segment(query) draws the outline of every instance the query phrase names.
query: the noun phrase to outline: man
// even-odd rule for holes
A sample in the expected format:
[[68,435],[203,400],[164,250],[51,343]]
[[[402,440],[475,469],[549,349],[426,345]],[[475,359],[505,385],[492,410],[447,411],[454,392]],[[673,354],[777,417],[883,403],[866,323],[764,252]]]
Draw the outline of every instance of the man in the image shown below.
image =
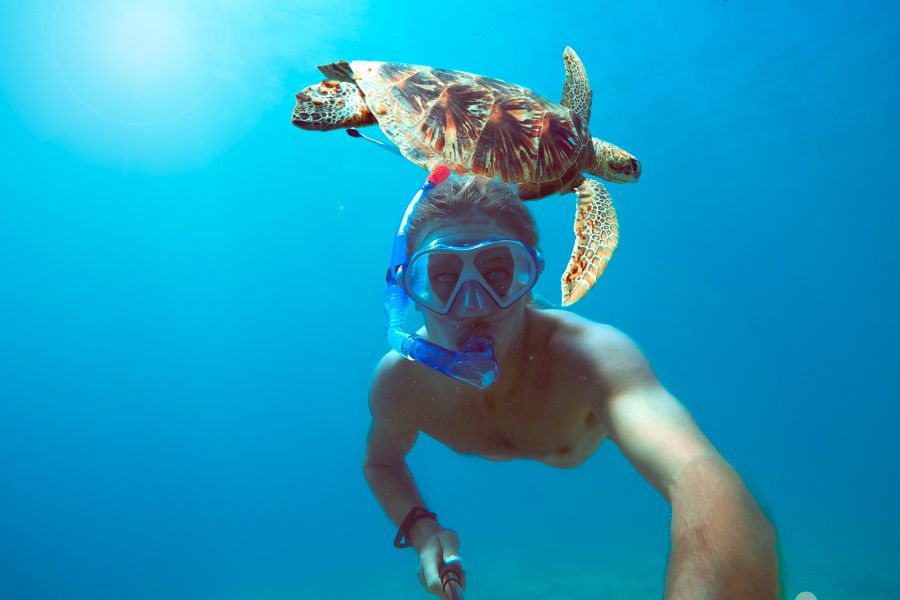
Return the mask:
[[623,332],[561,310],[539,310],[531,301],[530,290],[541,269],[534,223],[513,189],[484,178],[450,179],[419,203],[409,221],[407,266],[415,281],[406,283],[407,291],[423,314],[425,325],[420,334],[438,346],[458,351],[472,335],[490,339],[501,376],[493,386],[483,389],[455,380],[391,351],[378,364],[370,390],[371,426],[364,467],[368,483],[388,516],[399,527],[398,540],[405,540],[420,553],[420,578],[427,591],[444,597],[440,576],[448,565],[458,565],[458,536],[441,525],[425,507],[404,459],[421,431],[461,453],[479,455],[492,460],[532,459],[563,469],[580,465],[609,437],[635,467],[672,505],[671,548],[666,579],[666,599],[769,599],[777,596],[778,581],[774,530],[734,470],[707,440],[685,408],[661,386],[639,348]]

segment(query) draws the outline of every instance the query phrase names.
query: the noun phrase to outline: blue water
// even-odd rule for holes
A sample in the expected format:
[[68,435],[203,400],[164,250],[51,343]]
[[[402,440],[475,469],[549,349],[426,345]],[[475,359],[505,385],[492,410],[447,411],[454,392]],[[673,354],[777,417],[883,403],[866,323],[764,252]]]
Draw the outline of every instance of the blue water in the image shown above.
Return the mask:
[[[392,229],[424,171],[343,134],[299,131],[288,122],[296,91],[319,79],[315,65],[342,58],[401,61],[483,73],[559,98],[566,44],[578,50],[594,87],[592,132],[637,154],[645,170],[638,185],[609,185],[620,217],[621,245],[597,288],[573,310],[625,330],[643,347],[665,385],[689,408],[717,448],[738,469],[779,530],[786,598],[808,590],[821,598],[900,598],[898,490],[898,259],[900,120],[900,5],[896,2],[636,2],[402,3],[38,0],[0,6],[0,597],[14,599],[152,599],[421,598],[414,554],[391,549],[392,529],[366,487],[360,468],[368,422],[366,394],[371,369],[384,351],[381,298]],[[430,506],[460,534],[472,598],[661,598],[668,543],[669,507],[609,443],[581,468],[563,472],[523,461],[500,464],[458,456],[430,440],[421,438],[409,461]],[[537,291],[555,299],[570,248],[574,195],[532,202],[549,267]]]

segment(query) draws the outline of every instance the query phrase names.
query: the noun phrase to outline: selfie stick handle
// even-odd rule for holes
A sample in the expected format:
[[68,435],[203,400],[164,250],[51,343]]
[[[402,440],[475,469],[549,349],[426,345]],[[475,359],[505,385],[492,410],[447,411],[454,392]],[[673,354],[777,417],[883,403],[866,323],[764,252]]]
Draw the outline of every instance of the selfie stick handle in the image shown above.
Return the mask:
[[458,584],[454,581],[450,582],[444,587],[448,600],[464,600],[461,589]]
[[460,585],[461,575],[461,568],[458,560],[448,561],[440,566],[440,576],[442,584],[442,589],[447,600],[464,600]]

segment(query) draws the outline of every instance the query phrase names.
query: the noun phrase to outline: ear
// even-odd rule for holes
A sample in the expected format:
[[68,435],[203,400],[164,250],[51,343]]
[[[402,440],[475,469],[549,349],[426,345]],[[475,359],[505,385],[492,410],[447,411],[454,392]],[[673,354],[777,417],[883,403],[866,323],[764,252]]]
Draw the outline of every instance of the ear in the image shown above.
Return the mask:
[[535,254],[538,272],[538,275],[542,273],[545,267],[545,263],[543,253],[539,248],[535,248]]

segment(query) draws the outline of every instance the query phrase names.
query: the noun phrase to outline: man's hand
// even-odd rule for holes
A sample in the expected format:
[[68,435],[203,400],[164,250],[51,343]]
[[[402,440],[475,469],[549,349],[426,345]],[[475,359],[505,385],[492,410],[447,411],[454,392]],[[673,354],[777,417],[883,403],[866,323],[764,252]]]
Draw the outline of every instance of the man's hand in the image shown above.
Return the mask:
[[459,540],[457,534],[450,530],[444,529],[434,522],[421,521],[422,526],[427,523],[432,526],[425,530],[416,531],[414,535],[413,544],[419,553],[420,560],[419,579],[425,589],[429,592],[441,598],[445,598],[440,575],[447,567],[451,568],[459,574],[460,587],[464,589],[465,585],[465,575],[461,566],[461,561],[458,550],[459,546]]

